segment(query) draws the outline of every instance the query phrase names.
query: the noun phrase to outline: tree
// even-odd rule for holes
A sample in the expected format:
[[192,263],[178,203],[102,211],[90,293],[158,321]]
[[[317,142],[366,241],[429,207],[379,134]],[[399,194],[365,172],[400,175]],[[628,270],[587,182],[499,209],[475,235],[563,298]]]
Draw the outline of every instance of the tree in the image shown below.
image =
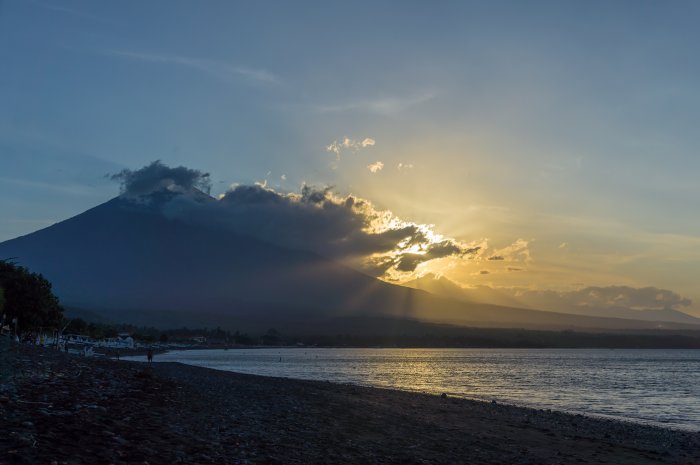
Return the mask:
[[18,318],[18,328],[20,332],[41,327],[59,327],[63,317],[63,309],[60,305],[57,297],[52,293],[52,284],[40,274],[34,273],[8,260],[0,260],[0,286],[3,290],[4,312],[8,321]]
[[281,345],[281,335],[275,328],[271,328],[261,337],[261,341],[263,345]]
[[67,325],[65,325],[65,333],[70,334],[87,335],[88,329],[88,323],[80,318],[74,318],[69,321]]

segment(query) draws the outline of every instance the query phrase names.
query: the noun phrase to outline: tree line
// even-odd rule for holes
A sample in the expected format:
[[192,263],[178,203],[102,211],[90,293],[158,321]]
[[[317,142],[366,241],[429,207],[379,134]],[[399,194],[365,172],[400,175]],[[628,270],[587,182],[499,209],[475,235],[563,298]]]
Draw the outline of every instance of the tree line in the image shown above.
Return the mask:
[[17,265],[10,259],[0,260],[0,319],[4,325],[9,325],[14,332],[15,328],[18,333],[41,328],[52,329],[58,329],[63,321],[64,315],[64,310],[61,306],[57,297],[53,294],[51,283],[40,274],[30,272],[27,268]]
[[[304,335],[284,334],[272,328],[263,334],[256,336],[220,328],[183,328],[163,330],[152,327],[138,327],[131,325],[95,323],[77,319],[67,320],[57,297],[53,294],[51,283],[40,274],[34,273],[10,260],[0,260],[0,321],[17,333],[58,331],[67,334],[79,334],[98,339],[114,337],[121,333],[129,333],[134,339],[146,342],[183,342],[202,337],[210,344],[264,345],[268,346],[295,345],[342,347],[462,347],[585,348],[590,347],[615,348],[700,348],[700,331],[655,331],[647,334],[633,333],[591,333],[572,331],[551,331],[493,328],[470,328],[445,325],[428,325],[418,322],[412,322],[402,331],[389,334],[362,332],[308,334]],[[370,329],[374,325],[362,325]]]

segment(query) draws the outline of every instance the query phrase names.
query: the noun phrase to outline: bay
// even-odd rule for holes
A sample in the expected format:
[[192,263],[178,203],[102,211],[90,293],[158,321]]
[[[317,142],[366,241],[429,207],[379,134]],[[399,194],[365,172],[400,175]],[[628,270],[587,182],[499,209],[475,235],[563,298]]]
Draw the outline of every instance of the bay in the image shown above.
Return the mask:
[[700,431],[700,350],[645,350],[575,349],[393,349],[345,348],[256,348],[250,349],[173,351],[155,356],[158,362],[177,362],[221,370],[260,375],[355,384],[453,396],[607,417],[683,430]]

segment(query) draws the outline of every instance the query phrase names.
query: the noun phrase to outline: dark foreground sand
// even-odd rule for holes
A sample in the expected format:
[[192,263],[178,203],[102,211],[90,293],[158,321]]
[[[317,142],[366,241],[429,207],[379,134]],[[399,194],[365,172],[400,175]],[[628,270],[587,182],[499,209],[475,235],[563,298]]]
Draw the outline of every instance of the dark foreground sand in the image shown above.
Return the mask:
[[227,373],[176,364],[155,364],[152,369],[142,364],[78,357],[30,347],[8,345],[5,337],[0,340],[0,464],[224,464],[228,463],[307,464],[429,464],[700,464],[700,433],[686,433],[564,414],[396,391]]

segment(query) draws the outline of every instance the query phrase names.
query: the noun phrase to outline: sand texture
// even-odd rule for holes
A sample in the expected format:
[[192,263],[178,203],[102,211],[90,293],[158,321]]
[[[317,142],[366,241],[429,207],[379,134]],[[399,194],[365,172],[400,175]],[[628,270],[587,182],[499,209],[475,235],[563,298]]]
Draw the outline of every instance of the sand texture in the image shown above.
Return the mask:
[[497,464],[700,464],[700,433],[682,432],[574,415],[400,391],[228,373],[170,363],[154,364],[152,368],[139,363],[74,356],[28,346],[11,345],[2,337],[0,363],[0,464],[233,464],[244,463],[277,464]]

